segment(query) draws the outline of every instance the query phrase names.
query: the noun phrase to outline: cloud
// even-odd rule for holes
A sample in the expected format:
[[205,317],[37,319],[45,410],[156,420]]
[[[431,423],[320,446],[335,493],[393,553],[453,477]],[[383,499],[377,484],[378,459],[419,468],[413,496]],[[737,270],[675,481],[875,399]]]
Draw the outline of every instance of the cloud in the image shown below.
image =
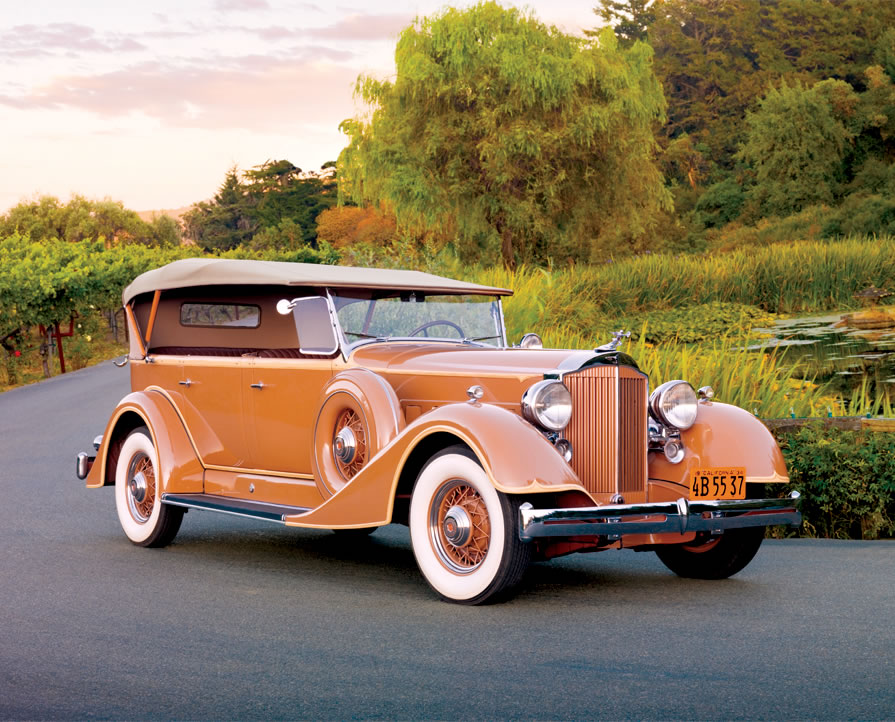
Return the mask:
[[20,58],[37,58],[58,55],[68,55],[88,53],[113,53],[134,52],[147,49],[144,45],[131,36],[115,34],[98,35],[93,28],[73,23],[52,23],[45,25],[22,25],[14,26],[0,33],[0,56]]
[[286,58],[255,56],[224,58],[189,64],[138,63],[123,69],[94,75],[77,75],[55,78],[48,84],[19,96],[0,95],[0,104],[24,110],[55,109],[74,109],[86,111],[104,119],[137,115],[157,120],[164,126],[215,129],[244,129],[289,132],[304,123],[336,124],[353,113],[352,91],[357,71],[322,61],[323,54],[340,51],[302,48],[302,56]]
[[397,36],[400,31],[411,23],[414,15],[406,14],[382,14],[374,15],[356,14],[347,17],[332,25],[310,31],[312,35],[323,38],[345,40],[372,40],[391,39]]
[[263,40],[271,42],[289,38],[293,38],[301,32],[297,30],[288,28],[281,26],[271,26],[260,28],[254,28],[249,31],[255,34]]
[[228,12],[233,11],[241,12],[250,11],[266,11],[271,9],[269,2],[266,0],[215,0],[214,9],[218,11]]
[[279,25],[249,28],[236,28],[228,26],[218,26],[219,30],[236,30],[253,34],[267,42],[278,42],[289,38],[306,37],[329,41],[342,41],[347,42],[392,40],[414,20],[412,15],[387,14],[373,15],[354,14],[328,26],[318,27],[290,27]]

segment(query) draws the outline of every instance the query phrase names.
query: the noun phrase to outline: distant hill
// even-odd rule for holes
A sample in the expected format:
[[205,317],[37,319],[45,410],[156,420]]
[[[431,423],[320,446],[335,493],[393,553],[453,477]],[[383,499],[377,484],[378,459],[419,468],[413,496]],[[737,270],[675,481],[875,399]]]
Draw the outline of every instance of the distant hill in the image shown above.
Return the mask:
[[139,217],[146,222],[151,222],[156,216],[166,215],[171,217],[180,223],[182,216],[193,206],[187,206],[175,209],[167,209],[140,211],[136,211]]

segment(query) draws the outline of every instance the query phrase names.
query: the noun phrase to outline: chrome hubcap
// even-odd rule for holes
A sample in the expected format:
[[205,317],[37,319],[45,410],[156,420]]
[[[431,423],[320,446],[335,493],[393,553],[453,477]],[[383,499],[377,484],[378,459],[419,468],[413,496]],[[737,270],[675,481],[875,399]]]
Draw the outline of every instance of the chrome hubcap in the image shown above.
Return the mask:
[[126,494],[128,507],[134,520],[139,523],[144,523],[150,519],[155,501],[155,480],[154,469],[150,460],[146,454],[139,452],[130,461],[126,478]]
[[462,575],[474,572],[485,560],[490,542],[491,526],[484,500],[475,488],[461,478],[445,481],[433,496],[429,511],[429,533],[433,550],[441,563],[451,573]]
[[333,442],[333,453],[336,461],[346,465],[351,463],[354,459],[356,453],[357,445],[356,437],[352,429],[346,426],[341,429],[336,435]]
[[469,541],[472,526],[470,518],[466,510],[458,506],[452,506],[446,513],[442,526],[445,537],[449,543],[456,547],[461,547],[466,545]]
[[141,470],[131,478],[130,484],[131,496],[135,498],[133,500],[139,504],[146,498],[146,476]]

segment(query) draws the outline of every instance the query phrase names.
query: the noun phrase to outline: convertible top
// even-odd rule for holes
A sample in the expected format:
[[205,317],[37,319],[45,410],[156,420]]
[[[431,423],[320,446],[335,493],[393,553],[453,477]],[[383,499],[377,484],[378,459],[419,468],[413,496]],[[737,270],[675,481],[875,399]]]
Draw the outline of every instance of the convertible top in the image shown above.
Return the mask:
[[427,293],[489,295],[513,295],[511,290],[463,282],[417,271],[381,269],[269,261],[209,258],[191,258],[176,261],[140,275],[123,291],[123,303],[127,304],[136,296],[158,290],[219,285],[287,285],[292,286],[423,291]]

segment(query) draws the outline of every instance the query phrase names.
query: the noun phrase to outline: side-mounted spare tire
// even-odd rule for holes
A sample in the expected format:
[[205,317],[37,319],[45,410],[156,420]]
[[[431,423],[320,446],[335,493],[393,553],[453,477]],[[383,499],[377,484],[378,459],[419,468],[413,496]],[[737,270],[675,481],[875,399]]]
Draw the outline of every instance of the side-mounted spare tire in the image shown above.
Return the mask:
[[321,492],[327,497],[335,494],[363,469],[366,464],[404,428],[404,419],[397,396],[391,386],[379,375],[366,369],[351,369],[334,376],[322,391],[314,432],[313,447],[315,472]]

